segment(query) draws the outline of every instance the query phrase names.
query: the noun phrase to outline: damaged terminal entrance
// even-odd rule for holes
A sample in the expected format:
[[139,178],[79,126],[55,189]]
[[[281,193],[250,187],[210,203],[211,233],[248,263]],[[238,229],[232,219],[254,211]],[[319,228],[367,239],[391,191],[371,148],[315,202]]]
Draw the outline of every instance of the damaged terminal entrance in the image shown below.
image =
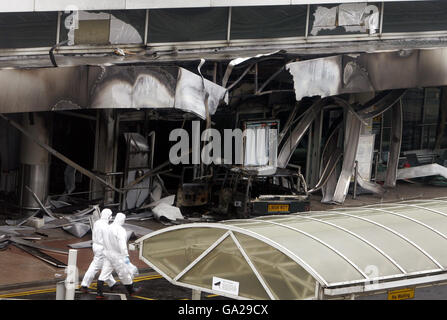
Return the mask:
[[[37,99],[25,95],[16,100],[2,99],[5,112],[2,117],[12,125],[4,129],[10,141],[22,139],[21,149],[4,149],[5,159],[18,159],[25,154],[22,168],[11,175],[18,177],[14,183],[4,174],[6,193],[21,200],[17,203],[23,209],[40,209],[26,185],[32,189],[41,202],[46,202],[49,190],[55,196],[66,196],[74,192],[83,195],[85,203],[107,205],[126,212],[150,208],[150,204],[168,196],[177,195],[176,199],[169,198],[168,203],[204,215],[219,213],[223,218],[302,211],[309,209],[308,194],[322,194],[321,202],[342,204],[348,194],[374,193],[380,196],[399,179],[408,179],[429,176],[443,176],[444,104],[443,88],[445,75],[430,70],[430,60],[437,68],[443,63],[444,49],[412,50],[404,55],[397,52],[359,55],[355,60],[346,55],[296,61],[296,57],[281,51],[250,58],[230,61],[224,70],[225,62],[201,63],[184,63],[184,67],[129,66],[95,67],[84,66],[17,70],[2,70],[5,90],[35,76],[41,77],[44,85],[55,85],[54,91]],[[212,128],[219,131],[250,128],[256,132],[272,127],[277,131],[274,140],[267,133],[253,140],[245,137],[242,151],[233,149],[233,154],[243,154],[243,164],[230,166],[219,163],[194,165],[187,185],[183,166],[170,164],[169,151],[173,144],[167,137],[173,129],[180,128],[193,133],[193,121],[202,121],[204,129]],[[397,78],[381,81],[380,60],[385,62],[388,70],[415,67],[404,83]],[[87,141],[78,151],[66,147],[80,139]],[[307,78],[313,78],[318,85],[297,86]],[[203,195],[201,202],[187,201],[197,192]],[[67,80],[74,78],[85,85],[70,86]],[[30,91],[39,90],[39,85],[29,82]],[[199,75],[187,70],[198,66]],[[58,160],[51,163],[48,153]],[[368,92],[368,88],[379,88],[374,92]],[[443,178],[436,177],[438,186]],[[24,112],[10,114],[12,110]]]
[[[142,8],[89,11],[53,11],[0,13],[0,108],[0,186],[2,225],[0,229],[0,247],[13,243],[30,251],[32,238],[24,233],[62,228],[79,239],[87,235],[99,209],[106,208],[125,213],[130,221],[150,220],[162,226],[166,225],[285,215],[365,202],[378,202],[405,198],[442,196],[447,177],[447,134],[445,127],[447,116],[447,50],[447,5],[441,2],[428,1],[319,4],[313,0],[294,5],[193,8]],[[215,129],[224,138],[224,130],[248,129],[258,132],[254,138],[245,137],[241,147],[232,146],[231,162],[180,164],[171,162],[169,155],[175,142],[168,138],[174,129],[184,129],[188,134],[201,136],[206,129]],[[127,224],[128,236],[145,236],[153,231],[150,227]],[[203,150],[208,141],[200,141],[186,149],[187,157]],[[65,266],[39,252],[32,254],[53,265]],[[276,130],[274,139],[267,132],[267,127]],[[195,133],[194,121],[200,121],[200,130]],[[234,161],[239,154],[241,162]]]
[[[37,99],[24,96],[14,101],[2,97],[5,110],[4,121],[10,120],[17,125],[4,128],[9,144],[22,139],[21,149],[4,149],[6,164],[15,168],[3,175],[5,192],[16,198],[23,209],[40,209],[26,188],[27,184],[44,203],[49,191],[58,196],[76,191],[85,194],[85,200],[113,206],[122,210],[136,209],[170,195],[183,194],[184,172],[181,166],[172,165],[167,157],[172,143],[168,140],[169,132],[177,128],[193,131],[192,122],[202,119],[204,129],[219,130],[251,127],[255,131],[275,123],[276,135],[274,141],[265,135],[263,141],[245,139],[242,152],[244,159],[242,165],[227,166],[217,163],[195,165],[189,182],[207,185],[201,192],[208,193],[200,204],[218,208],[226,219],[232,216],[229,211],[221,210],[229,205],[239,208],[237,216],[246,217],[259,211],[260,202],[266,199],[264,214],[292,212],[290,203],[275,203],[273,199],[288,202],[293,195],[299,197],[322,192],[322,203],[343,203],[350,187],[355,194],[370,192],[381,195],[385,191],[381,185],[392,188],[398,179],[418,178],[427,175],[446,175],[434,163],[443,165],[444,131],[442,121],[445,111],[443,89],[444,75],[426,78],[428,60],[437,61],[438,67],[445,49],[414,50],[401,57],[398,53],[361,55],[355,60],[342,56],[313,59],[297,62],[285,52],[275,52],[239,62],[231,61],[225,70],[222,62],[206,63],[199,71],[214,77],[209,80],[183,68],[137,67],[104,67],[102,74],[97,67],[64,67],[24,71],[2,70],[6,90],[34,76],[43,77],[46,86],[58,79],[58,84],[48,96]],[[375,61],[386,61],[388,68],[403,68],[414,64],[415,58],[419,61],[413,73],[415,81],[406,83],[398,79],[376,82],[382,77]],[[250,194],[256,180],[276,187],[276,193],[268,189]],[[312,77],[323,85],[307,87],[296,86],[307,77]],[[69,86],[64,83],[71,77],[85,83],[89,89],[82,86]],[[322,66],[334,71],[330,77],[333,82],[318,73]],[[79,150],[67,147],[79,139],[87,141]],[[228,200],[228,193],[235,193],[242,180],[241,195]],[[21,170],[17,171],[20,155],[26,155]],[[21,133],[34,136],[35,142],[20,136],[18,126]],[[430,164],[417,172],[410,168]],[[58,160],[49,162],[48,151]],[[367,92],[370,87],[384,89],[374,92]],[[61,152],[47,150],[52,144]],[[30,90],[39,90],[38,86],[30,83]],[[135,86],[130,94],[125,90],[130,85]],[[32,183],[43,184],[43,188],[32,187]],[[125,81],[117,80],[123,76],[131,77]],[[212,189],[217,185],[221,185],[220,192]],[[74,168],[67,159],[81,167]],[[23,113],[8,114],[14,109]],[[51,100],[51,105],[44,106],[46,100]],[[363,72],[365,66],[375,66]],[[309,75],[309,67],[316,71]],[[216,84],[226,82],[226,87]],[[185,207],[197,206],[184,203]],[[181,206],[184,199],[176,202]],[[198,64],[189,63],[190,68]],[[204,213],[214,211],[207,208]]]

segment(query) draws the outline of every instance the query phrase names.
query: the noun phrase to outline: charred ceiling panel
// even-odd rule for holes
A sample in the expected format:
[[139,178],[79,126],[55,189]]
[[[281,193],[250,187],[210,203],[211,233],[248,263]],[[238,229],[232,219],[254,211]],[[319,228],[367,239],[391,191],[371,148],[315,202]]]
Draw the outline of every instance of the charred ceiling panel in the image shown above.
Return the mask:
[[334,56],[332,57],[322,58],[288,64],[287,68],[292,75],[294,80],[294,87],[297,101],[298,101],[307,96],[318,96],[325,97],[339,94],[343,89],[341,86],[342,72],[342,56]]
[[195,74],[183,68],[179,68],[179,73],[175,98],[175,108],[194,113],[198,115],[202,118],[206,117],[204,101],[204,96],[203,87],[209,95],[208,102],[209,114],[214,114],[221,100],[228,104],[228,97],[226,89],[206,79],[202,83],[202,79]]
[[0,113],[27,112],[47,111],[53,108],[62,109],[74,109],[87,105],[88,95],[87,97],[86,83],[88,67],[84,66],[77,67],[47,68],[4,70],[0,70],[0,86],[2,89],[0,92]]
[[[0,70],[0,113],[28,112],[90,108],[96,109],[103,108],[124,108],[141,109],[145,108],[164,109],[178,109],[178,111],[192,113],[204,119],[206,118],[205,93],[209,94],[208,105],[210,114],[214,114],[220,102],[227,101],[227,90],[207,80],[203,83],[201,77],[185,69],[176,67],[154,68],[139,66],[112,66],[108,67],[92,66],[6,70]],[[17,94],[17,88],[21,88],[20,94]]]
[[162,68],[126,67],[114,67],[105,67],[99,77],[95,74],[90,76],[89,82],[93,84],[91,88],[91,108],[172,108],[174,105],[174,101],[178,68]]
[[295,93],[298,101],[307,96],[318,96],[325,97],[339,94],[381,91],[386,90],[447,85],[447,47],[438,49],[428,49],[386,52],[354,55],[342,55],[291,63],[286,66],[294,79]]
[[205,91],[209,94],[209,98],[208,102],[210,114],[214,114],[221,100],[226,100],[227,94],[227,90],[205,79],[205,90],[204,90],[201,77],[183,68],[157,68],[135,67],[107,67],[100,76],[98,83],[93,89],[91,100],[91,108],[141,108],[178,109],[185,112],[190,112],[195,114],[204,119],[206,118],[205,99]]

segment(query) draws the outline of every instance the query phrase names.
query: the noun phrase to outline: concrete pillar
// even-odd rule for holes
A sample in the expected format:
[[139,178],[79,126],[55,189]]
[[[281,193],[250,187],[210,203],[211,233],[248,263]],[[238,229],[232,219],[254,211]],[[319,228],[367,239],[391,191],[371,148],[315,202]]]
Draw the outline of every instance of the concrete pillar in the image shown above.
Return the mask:
[[[94,164],[94,170],[101,178],[114,185],[114,176],[108,174],[116,171],[117,148],[118,144],[119,124],[118,113],[112,109],[105,109],[103,110],[98,110],[96,126],[95,149]],[[90,198],[95,199],[104,197],[104,203],[109,204],[114,203],[114,199],[115,195],[113,190],[107,190],[104,185],[92,180],[91,187],[92,194]]]
[[[48,195],[49,185],[49,176],[50,156],[48,152],[25,136],[21,135],[21,142],[20,156],[21,168],[20,203],[22,209],[35,209],[40,208],[38,204],[26,187],[27,186],[35,193],[43,204]],[[46,144],[51,145],[51,127],[52,123],[50,115],[43,113],[27,113],[22,115],[22,124],[24,129]]]

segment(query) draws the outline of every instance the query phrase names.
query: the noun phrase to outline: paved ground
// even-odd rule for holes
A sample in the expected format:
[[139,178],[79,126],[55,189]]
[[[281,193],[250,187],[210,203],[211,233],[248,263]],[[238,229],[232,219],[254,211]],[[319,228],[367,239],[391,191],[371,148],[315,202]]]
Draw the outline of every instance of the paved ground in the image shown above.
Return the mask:
[[[136,287],[142,287],[143,289],[137,296],[131,297],[127,296],[125,288],[121,285],[115,292],[111,292],[106,285],[104,291],[108,300],[190,300],[193,292],[189,289],[172,285],[158,274],[154,272],[150,272],[136,277],[134,281]],[[5,299],[19,299],[42,300],[56,300],[56,290],[55,285],[37,287],[20,289],[5,291],[0,294],[0,300]],[[90,287],[91,293],[85,294],[76,291],[75,300],[96,300],[96,281]],[[210,300],[229,299],[217,295],[202,293],[201,300]]]
[[[53,267],[46,263],[11,245],[6,250],[0,251],[0,298],[51,299],[55,299],[55,283],[65,277],[64,269]],[[141,296],[134,299],[153,299],[174,300],[191,298],[191,290],[174,286],[151,270],[146,264],[139,260],[137,252],[130,251],[130,259],[140,270],[141,276],[136,280],[145,288]],[[347,196],[344,206],[358,206],[381,202],[389,202],[407,199],[440,197],[447,196],[447,188],[418,184],[412,184],[405,182],[399,182],[397,188],[387,191],[381,198],[374,195],[359,195],[356,199],[352,199],[352,195]],[[91,239],[90,233],[80,240],[60,229],[45,230],[49,238],[43,238],[39,243],[51,247],[69,250],[68,244],[86,241]],[[93,256],[91,249],[79,249],[78,254],[78,266],[81,280]],[[339,206],[320,204],[320,196],[311,196],[311,209],[315,211],[320,210],[326,210]],[[137,224],[153,230],[166,227],[155,221],[148,220]],[[54,253],[47,254],[67,264],[68,256]],[[86,299],[94,297],[87,295],[76,295],[80,299]],[[207,297],[203,295],[204,299],[216,299],[216,297]]]
[[[64,276],[64,269],[54,267],[34,257],[20,249],[11,245],[5,250],[0,252],[0,293],[4,290],[16,287],[23,287],[32,286],[39,282],[44,283],[55,282]],[[57,229],[49,229],[44,231],[48,238],[42,238],[38,243],[49,247],[66,250],[71,249],[67,246],[70,244],[91,240],[91,233],[88,233],[85,237],[78,239],[59,228]],[[86,271],[93,257],[93,251],[89,248],[78,250],[77,261],[77,265],[79,269],[79,274],[83,275]],[[138,259],[138,252],[134,251],[129,251],[131,262],[144,272],[148,267],[145,263]],[[161,224],[153,221],[145,221],[137,225],[155,230],[165,227]],[[61,254],[49,252],[44,253],[64,263],[68,263],[68,256]],[[128,223],[134,223],[133,221]]]

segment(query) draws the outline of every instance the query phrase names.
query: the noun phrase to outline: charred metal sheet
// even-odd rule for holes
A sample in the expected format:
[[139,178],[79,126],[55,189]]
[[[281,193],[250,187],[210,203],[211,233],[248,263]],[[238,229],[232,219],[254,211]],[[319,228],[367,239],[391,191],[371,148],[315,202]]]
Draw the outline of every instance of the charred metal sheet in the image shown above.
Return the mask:
[[224,75],[222,79],[222,86],[226,88],[230,76],[235,66],[236,66],[250,60],[254,60],[259,58],[266,57],[282,52],[281,50],[276,50],[276,51],[268,53],[263,54],[259,54],[255,56],[249,57],[240,57],[232,60],[228,65]]
[[18,243],[14,243],[12,244],[18,248],[19,248],[37,258],[45,262],[58,268],[64,268],[68,266],[64,263],[46,254],[35,248],[30,247],[22,245]]
[[396,183],[400,152],[401,148],[402,138],[403,120],[402,107],[402,101],[400,101],[394,105],[392,111],[392,118],[391,127],[392,125],[391,134],[391,139],[390,150],[386,172],[386,175],[384,185],[386,187],[395,187]]
[[300,106],[301,105],[296,105],[291,111],[287,120],[283,127],[283,128],[278,137],[278,142],[276,143],[280,144],[282,141],[282,140],[289,130],[291,125],[292,125],[294,119]]
[[54,215],[51,213],[49,209],[44,206],[36,194],[27,186],[25,186],[27,190],[31,193],[33,197],[39,205],[44,212],[50,217],[55,219]]
[[[335,120],[332,126],[329,130],[330,133],[322,152],[320,167],[320,171],[324,166],[324,164],[328,162],[333,153],[341,146],[339,143],[343,123],[343,119],[341,116]],[[339,175],[338,165],[335,165],[334,169],[329,175],[326,182],[322,185],[321,190],[323,196],[321,202],[323,203],[327,203],[331,201],[336,188],[338,173]],[[321,172],[320,175],[321,177],[323,172]]]
[[62,227],[69,226],[77,222],[84,221],[86,221],[90,218],[88,217],[79,217],[75,219],[59,218],[61,219],[54,219],[48,223],[47,223],[39,230],[52,229]]
[[140,220],[145,220],[153,218],[153,213],[151,212],[142,212],[142,213],[127,215],[126,217],[126,221]]
[[336,203],[343,203],[347,194],[352,175],[354,171],[355,160],[357,152],[358,145],[361,127],[361,122],[352,113],[347,113],[347,116],[345,132],[345,143],[342,170],[338,180],[336,188],[333,196],[332,201]]
[[[126,153],[126,161],[124,173],[124,181],[128,185],[147,173],[151,168],[150,159],[149,161],[151,148],[148,143],[145,137],[138,133],[124,133],[127,146]],[[125,209],[132,209],[141,206],[149,195],[150,191],[151,179],[147,178],[140,181],[133,190],[126,190],[125,201]]]
[[325,166],[320,177],[320,178],[315,187],[308,191],[310,193],[317,191],[326,185],[330,177],[336,168],[337,165],[342,156],[342,152],[340,149],[336,149],[335,152],[331,153],[330,157]]
[[24,226],[0,226],[0,232],[1,234],[12,235],[20,235],[19,232],[22,231],[33,231],[34,229],[35,228]]
[[6,248],[10,245],[9,237],[4,236],[6,235],[1,235],[0,238],[0,250],[2,250]]
[[447,179],[447,168],[436,163],[431,164],[413,167],[407,168],[398,169],[397,174],[397,179],[401,180],[404,179],[418,178],[423,177],[439,175]]
[[382,92],[355,111],[360,118],[365,120],[374,118],[382,114],[397,103],[401,99],[405,93],[407,89],[399,89],[395,90],[386,91]]
[[153,202],[143,206],[139,209],[152,208],[154,208],[155,207],[161,203],[165,203],[169,205],[174,205],[175,199],[175,195],[172,195],[165,197]]
[[[203,90],[202,78],[198,75],[180,67],[117,66],[74,66],[70,67],[0,70],[0,85],[3,89],[0,93],[0,113],[7,113],[68,110],[73,109],[125,108],[139,109],[150,108],[175,110],[192,113],[203,119],[206,119],[205,96],[209,94],[209,112],[213,115],[221,101],[228,102],[228,95],[226,89],[208,80],[205,80],[205,90]],[[21,95],[11,94],[21,87]]]
[[5,222],[7,225],[14,226],[21,226],[23,225],[32,218],[36,216],[40,211],[41,210],[36,210],[35,212],[25,218],[17,220],[12,220],[6,219]]
[[48,199],[49,203],[51,204],[54,209],[59,209],[65,207],[70,206],[70,203],[58,200],[56,200]]
[[350,55],[341,55],[290,63],[285,66],[293,76],[296,96],[298,101],[307,96],[319,96],[323,97],[348,93],[355,93],[420,87],[443,86],[447,85],[447,48],[438,48],[434,49],[420,49]]
[[21,245],[46,251],[51,252],[67,255],[68,255],[68,251],[54,248],[47,247],[43,245],[41,245],[28,241],[20,239],[16,237],[11,237],[10,239],[13,243],[17,243]]
[[205,87],[205,93],[202,89],[202,79],[195,74],[183,68],[179,68],[179,73],[175,97],[175,103],[174,108],[180,109],[187,112],[195,113],[203,119],[206,119],[205,94],[206,92],[208,95],[208,102],[209,114],[212,115],[216,112],[218,106],[221,101],[228,103],[228,94],[226,89],[210,81],[205,79],[204,85]]
[[80,249],[87,248],[91,248],[93,243],[92,240],[88,240],[88,241],[81,242],[70,244],[68,246],[74,249]]
[[82,210],[72,215],[78,217],[82,217],[90,213],[94,210],[96,209],[93,207],[89,207],[91,208],[88,208],[84,210]]
[[357,182],[360,186],[361,187],[366,190],[380,195],[384,193],[385,191],[385,189],[378,184],[375,183],[365,179],[361,176],[359,172],[356,173]]
[[91,108],[169,108],[173,106],[174,102],[176,83],[178,72],[176,68],[170,68],[164,69],[160,68],[128,67],[122,67],[113,66],[109,67],[101,67],[101,70],[96,69],[94,74],[90,75],[88,82],[91,87]]
[[[79,66],[75,67],[51,68],[0,70],[0,86],[2,89],[0,95],[0,113],[28,112],[49,111],[53,107],[60,109],[78,109],[82,106],[87,106],[88,97],[86,89],[86,81],[89,67],[85,66]],[[19,87],[20,89],[20,94],[16,94]]]
[[342,64],[342,56],[334,56],[332,57],[321,58],[291,63],[286,65],[286,69],[291,73],[293,77],[296,100],[299,101],[304,97],[320,96],[323,97],[331,96],[340,94],[342,90],[341,85],[341,81],[343,73]]
[[221,100],[228,103],[227,90],[208,80],[205,80],[205,91],[204,93],[201,77],[183,68],[171,68],[126,67],[112,66],[103,68],[97,79],[90,77],[89,84],[93,85],[91,97],[91,108],[132,108],[177,109],[181,111],[194,113],[202,119],[206,119],[205,104],[205,92],[209,95],[210,114],[214,114]]
[[90,230],[90,226],[83,223],[73,223],[73,224],[66,226],[62,227],[63,229],[64,230],[78,238],[81,238],[85,236]]
[[308,109],[303,117],[285,142],[278,156],[277,161],[277,167],[282,168],[286,167],[293,153],[306,132],[311,124],[320,113],[323,107],[326,102],[323,100],[318,100]]
[[131,232],[134,233],[137,237],[141,237],[153,232],[153,230],[139,226],[133,225],[134,224],[125,223],[124,225],[123,223],[124,230],[125,228],[127,232]]
[[334,194],[337,184],[337,178],[340,170],[339,170],[338,166],[336,166],[334,171],[330,174],[325,185],[321,188],[323,197],[322,198],[321,203],[330,203],[332,202],[332,198]]

